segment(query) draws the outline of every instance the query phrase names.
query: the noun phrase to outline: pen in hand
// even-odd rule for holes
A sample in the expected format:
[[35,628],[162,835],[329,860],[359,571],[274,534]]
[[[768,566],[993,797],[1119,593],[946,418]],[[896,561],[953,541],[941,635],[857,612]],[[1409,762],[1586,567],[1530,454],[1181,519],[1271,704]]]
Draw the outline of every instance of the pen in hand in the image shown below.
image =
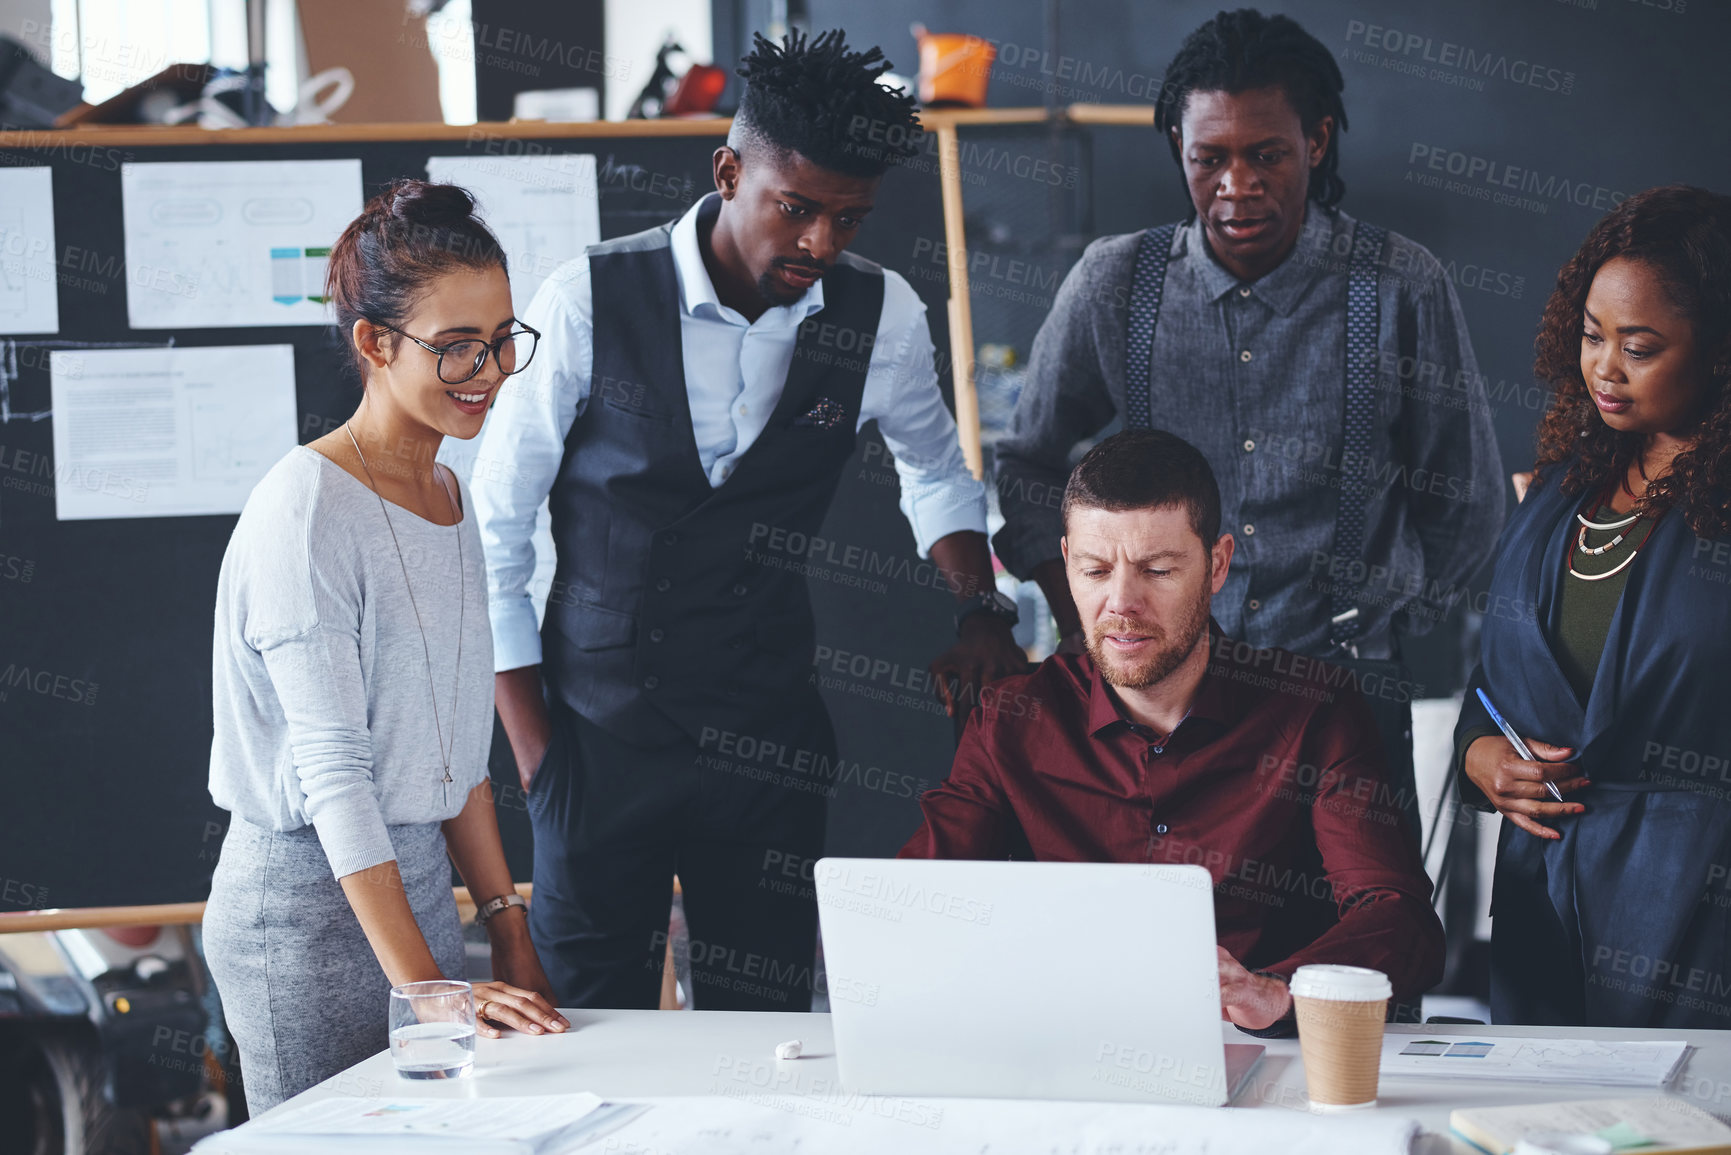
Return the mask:
[[[1536,762],[1541,760],[1536,758],[1528,746],[1490,701],[1484,690],[1479,688],[1476,693],[1496,725],[1513,746],[1516,752],[1523,760]],[[1543,783],[1550,795],[1558,802],[1564,801],[1563,795],[1554,782],[1547,779]]]

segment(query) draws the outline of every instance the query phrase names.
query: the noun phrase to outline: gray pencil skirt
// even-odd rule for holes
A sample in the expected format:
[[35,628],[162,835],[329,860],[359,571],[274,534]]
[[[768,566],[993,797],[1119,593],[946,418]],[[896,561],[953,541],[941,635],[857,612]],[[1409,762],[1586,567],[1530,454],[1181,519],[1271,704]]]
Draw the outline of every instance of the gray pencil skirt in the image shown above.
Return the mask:
[[[225,835],[203,921],[203,945],[230,1032],[235,1039],[249,1112],[254,1116],[387,1047],[389,985],[312,827],[277,833],[235,817]],[[443,832],[437,823],[388,827],[411,909],[440,970],[448,978],[464,978],[464,951]]]

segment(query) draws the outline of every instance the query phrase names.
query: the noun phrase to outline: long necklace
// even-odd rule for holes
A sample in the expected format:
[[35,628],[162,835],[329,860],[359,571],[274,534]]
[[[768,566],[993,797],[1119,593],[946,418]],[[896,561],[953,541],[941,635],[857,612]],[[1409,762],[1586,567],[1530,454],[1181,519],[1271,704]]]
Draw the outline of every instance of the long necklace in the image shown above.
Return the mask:
[[1602,525],[1590,522],[1583,515],[1577,514],[1577,518],[1581,521],[1582,527],[1578,535],[1577,544],[1578,552],[1592,556],[1599,556],[1614,548],[1625,540],[1626,534],[1620,532],[1608,542],[1596,547],[1590,547],[1585,543],[1588,530],[1608,531],[1630,525],[1638,520],[1638,516],[1630,519],[1612,524]]
[[1599,581],[1612,577],[1633,563],[1639,552],[1641,546],[1636,546],[1624,560],[1611,569],[1599,574],[1589,574],[1576,570],[1571,555],[1568,571],[1569,575],[1587,581]]
[[[1596,557],[1614,548],[1625,540],[1626,533],[1620,532],[1610,541],[1597,547],[1589,547],[1586,543],[1588,529],[1603,531],[1623,530],[1639,521],[1645,515],[1639,510],[1620,520],[1601,523],[1591,520],[1582,512],[1578,512],[1576,517],[1581,526],[1578,536],[1575,550],[1566,555],[1566,573],[1584,581],[1601,581],[1614,576],[1632,564],[1646,541],[1646,537],[1632,549],[1627,557],[1610,569],[1602,573],[1591,574],[1578,571],[1575,567],[1574,552]],[[1626,488],[1627,482],[1626,475],[1623,482]]]
[[[345,420],[344,426],[349,435],[380,506],[395,547],[423,645],[430,695],[443,770],[442,782],[449,785],[453,780],[450,769],[455,743],[456,704],[460,683],[463,616],[466,605],[466,569],[463,562],[462,531],[459,525],[457,536],[460,583],[459,617],[456,668],[453,687],[453,731],[450,747],[446,747],[439,718],[430,657],[430,651],[401,550],[385,504],[350,426]],[[448,488],[441,479],[441,487],[445,492],[454,516],[460,523],[461,517]]]

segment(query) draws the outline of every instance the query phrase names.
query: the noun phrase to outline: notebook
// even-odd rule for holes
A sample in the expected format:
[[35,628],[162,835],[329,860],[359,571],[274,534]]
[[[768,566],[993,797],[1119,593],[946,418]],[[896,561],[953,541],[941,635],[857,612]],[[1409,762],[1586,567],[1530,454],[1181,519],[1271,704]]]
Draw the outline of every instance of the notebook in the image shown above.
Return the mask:
[[1657,1096],[1621,1099],[1594,1099],[1532,1105],[1456,1109],[1450,1116],[1450,1127],[1458,1136],[1491,1155],[1506,1155],[1524,1135],[1542,1131],[1598,1135],[1611,1141],[1614,1149],[1682,1155],[1731,1155],[1731,1128],[1706,1112],[1678,1098]]

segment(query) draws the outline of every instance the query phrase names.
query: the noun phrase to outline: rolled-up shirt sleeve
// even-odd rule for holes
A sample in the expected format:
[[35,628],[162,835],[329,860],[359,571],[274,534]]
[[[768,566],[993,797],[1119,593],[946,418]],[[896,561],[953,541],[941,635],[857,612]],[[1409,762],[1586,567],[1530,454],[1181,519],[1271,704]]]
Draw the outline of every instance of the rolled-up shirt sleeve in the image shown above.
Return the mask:
[[470,482],[486,562],[495,672],[540,664],[542,653],[535,603],[530,585],[538,563],[533,541],[538,513],[557,477],[563,459],[565,438],[588,398],[592,366],[592,305],[588,259],[582,256],[560,268],[541,286],[522,319],[542,334],[533,360],[521,373],[506,379],[482,429]]
[[913,532],[920,557],[928,557],[933,543],[956,531],[986,532],[986,496],[983,483],[971,474],[959,442],[956,423],[945,404],[937,377],[924,303],[901,276],[886,270],[883,320],[861,401],[861,422],[876,417],[886,447],[893,456],[901,488],[900,507]]

